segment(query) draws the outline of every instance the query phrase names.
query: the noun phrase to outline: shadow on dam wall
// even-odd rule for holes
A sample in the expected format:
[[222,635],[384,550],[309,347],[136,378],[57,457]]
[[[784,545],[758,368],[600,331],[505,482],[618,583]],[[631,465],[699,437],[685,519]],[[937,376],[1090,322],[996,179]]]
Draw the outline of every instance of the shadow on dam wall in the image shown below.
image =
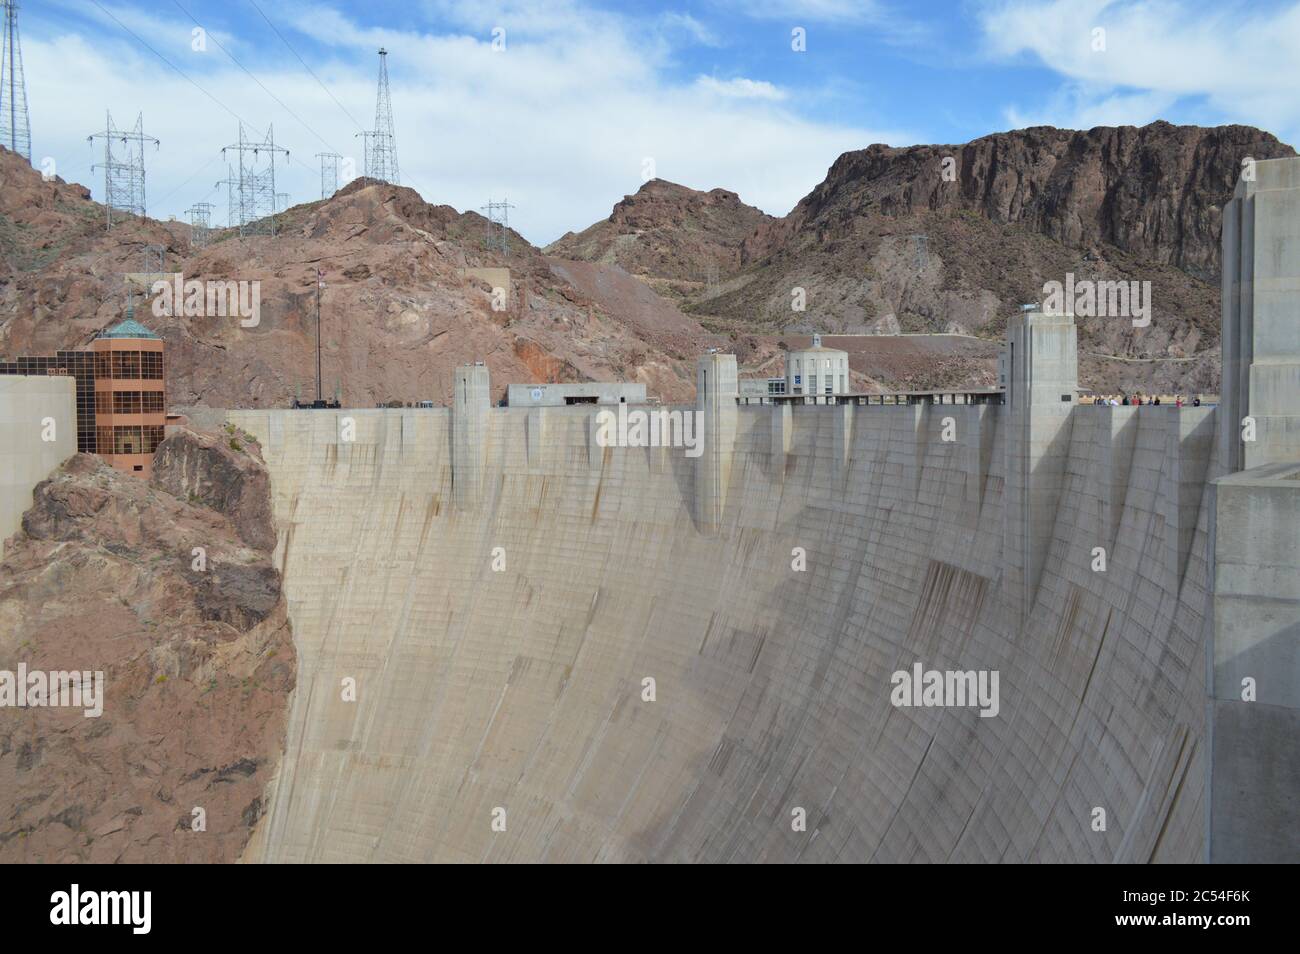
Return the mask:
[[[283,761],[246,861],[1199,861],[1204,853],[1207,479],[1212,408],[1076,408],[1060,448],[1066,462],[1048,550],[1026,625],[1021,628],[1004,583],[1005,406],[855,408],[793,407],[785,436],[773,424],[773,407],[738,408],[735,447],[718,528],[704,533],[692,515],[695,462],[676,449],[593,449],[589,408],[491,410],[477,506],[454,505],[449,410],[233,411],[229,419],[259,437],[272,474],[281,567],[301,666]],[[890,676],[919,662],[926,670],[997,670],[999,713],[983,719],[976,708],[894,707]],[[355,441],[339,441],[342,417],[355,421]],[[941,439],[944,416],[956,420],[955,441]],[[1106,571],[1092,570],[1097,546],[1106,548]]]

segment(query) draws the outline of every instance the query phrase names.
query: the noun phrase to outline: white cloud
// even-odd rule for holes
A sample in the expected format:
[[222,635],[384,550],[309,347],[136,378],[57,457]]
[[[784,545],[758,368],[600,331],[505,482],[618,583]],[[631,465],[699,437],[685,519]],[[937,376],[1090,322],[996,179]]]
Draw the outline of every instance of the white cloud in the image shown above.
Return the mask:
[[[725,10],[728,15],[766,21],[783,22],[792,27],[816,25],[823,33],[826,29],[869,29],[876,39],[899,45],[923,47],[934,42],[931,26],[912,16],[912,6],[905,2],[887,3],[882,0],[714,0],[715,5]],[[816,31],[810,31],[809,44],[816,44]]]
[[1029,57],[1063,76],[1070,85],[1048,106],[1049,117],[1059,109],[1068,123],[1079,124],[1094,118],[1145,116],[1181,101],[1204,102],[1214,114],[1237,121],[1252,122],[1276,133],[1294,137],[1300,130],[1300,101],[1293,93],[1300,84],[1300,3],[1268,8],[1241,4],[1194,6],[1184,0],[1006,0],[981,9],[979,20],[987,52],[998,61]]
[[660,22],[664,29],[670,31],[679,31],[697,43],[705,46],[714,47],[721,45],[721,41],[715,33],[697,19],[689,14],[674,12],[668,12],[661,15]]
[[[656,175],[697,188],[726,187],[771,213],[782,214],[819,182],[838,154],[876,142],[912,141],[905,132],[810,121],[784,109],[778,88],[760,79],[674,80],[664,66],[672,50],[646,39],[645,25],[573,7],[552,9],[542,26],[508,30],[507,51],[492,52],[490,29],[436,33],[359,29],[337,11],[316,7],[308,20],[292,20],[282,7],[265,9],[329,88],[328,94],[283,47],[237,56],[330,146],[361,164],[357,129],[329,96],[330,92],[367,128],[373,120],[378,44],[388,47],[399,158],[404,182],[417,187],[428,201],[476,210],[490,198],[508,197],[515,206],[510,222],[538,245],[606,217],[613,202],[640,187],[644,158],[654,158]],[[105,104],[122,123],[143,107],[146,131],[162,140],[161,150],[147,154],[149,213],[162,217],[205,199],[219,204],[213,220],[224,221],[225,190],[212,187],[227,169],[218,151],[237,138],[237,120],[119,32],[90,38],[66,32],[31,34],[23,37],[36,153],[57,157],[60,174],[103,191],[90,174],[85,135],[102,127]],[[299,202],[319,197],[317,153],[326,147],[218,52],[190,54],[187,44],[167,56],[259,132],[273,121],[277,142],[293,149],[293,162],[277,174],[277,187]],[[312,55],[317,46],[292,29],[306,31],[329,47],[331,56]]]
[[877,0],[744,0],[736,5],[747,15],[758,18],[813,22],[862,23],[884,19],[887,13]]
[[726,98],[780,101],[787,98],[787,93],[767,81],[758,81],[740,77],[727,80],[719,80],[713,77],[701,75],[696,81],[696,87],[702,91]]
[[1041,125],[1051,125],[1065,128],[1086,130],[1097,126],[1144,125],[1164,117],[1177,99],[1177,95],[1156,91],[1147,91],[1131,93],[1111,93],[1069,83],[1054,94],[1046,105],[1032,109],[1010,106],[1003,110],[1008,126],[1017,129]]

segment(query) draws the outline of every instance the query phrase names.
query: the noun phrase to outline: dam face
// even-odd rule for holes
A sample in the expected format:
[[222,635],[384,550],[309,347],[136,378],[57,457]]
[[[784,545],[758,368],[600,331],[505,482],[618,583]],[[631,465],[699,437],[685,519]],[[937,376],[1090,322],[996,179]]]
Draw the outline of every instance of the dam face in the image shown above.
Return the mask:
[[[1214,409],[1072,407],[1044,439],[1057,466],[1039,475],[1015,407],[994,405],[734,407],[706,437],[726,444],[727,460],[688,459],[680,448],[602,448],[593,438],[594,408],[484,409],[464,410],[236,411],[229,419],[260,438],[272,475],[281,564],[300,664],[282,767],[246,859],[278,862],[585,861],[1200,861],[1205,850],[1207,546]],[[998,672],[997,715],[982,718],[978,707],[894,706],[892,674],[922,669]],[[1046,498],[1008,522],[1008,493]]]

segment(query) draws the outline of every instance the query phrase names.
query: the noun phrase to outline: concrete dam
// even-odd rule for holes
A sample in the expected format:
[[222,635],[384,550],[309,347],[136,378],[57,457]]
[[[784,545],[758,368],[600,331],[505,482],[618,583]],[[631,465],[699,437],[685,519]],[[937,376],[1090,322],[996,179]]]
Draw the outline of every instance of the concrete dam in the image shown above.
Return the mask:
[[[283,767],[249,857],[270,861],[1198,861],[1203,850],[1207,471],[1212,460],[1212,408],[1079,408],[1059,444],[1058,509],[1023,627],[1017,593],[1028,549],[1007,524],[1009,407],[931,406],[734,407],[734,446],[716,527],[701,520],[700,464],[673,448],[600,448],[591,438],[591,409],[480,409],[474,424],[484,450],[476,501],[458,504],[452,411],[236,412],[231,419],[261,439],[272,474],[282,567],[301,664]],[[976,708],[897,708],[890,703],[892,672],[924,668],[1000,671],[1000,713],[983,719]],[[1110,555],[1105,573],[1091,569],[1096,545]],[[341,417],[354,419],[355,440],[340,441]],[[344,701],[340,686],[355,678],[356,701]],[[806,811],[806,831],[792,830],[795,809]],[[1106,812],[1105,831],[1092,830],[1095,808]],[[505,831],[493,830],[494,809],[505,809]],[[958,439],[941,439],[947,417]]]
[[[462,367],[450,409],[231,411],[228,419],[260,439],[272,479],[280,565],[300,662],[284,756],[244,860],[278,862],[1157,862],[1300,861],[1300,325],[1300,159],[1265,161],[1224,211],[1224,396],[1218,407],[1078,405],[1074,318],[1031,313],[1010,318],[1004,354],[1005,403],[738,401],[734,356],[706,354],[698,367],[699,457],[678,447],[606,446],[596,407],[490,408],[486,368]],[[990,678],[992,706],[896,694],[900,678],[933,671]]]

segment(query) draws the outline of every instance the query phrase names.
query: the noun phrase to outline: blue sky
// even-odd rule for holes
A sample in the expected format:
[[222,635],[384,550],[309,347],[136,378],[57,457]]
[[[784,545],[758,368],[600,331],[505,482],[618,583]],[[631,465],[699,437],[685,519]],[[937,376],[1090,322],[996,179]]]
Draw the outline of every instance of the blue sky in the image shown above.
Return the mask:
[[[402,180],[431,200],[466,210],[506,196],[515,206],[510,223],[538,245],[607,216],[613,203],[640,186],[647,171],[696,188],[724,187],[779,216],[820,181],[839,153],[871,144],[962,143],[987,133],[1042,123],[1074,128],[1165,120],[1206,125],[1237,122],[1261,126],[1294,145],[1300,137],[1300,3],[1196,3],[1185,0],[973,0],[951,3],[833,0],[709,0],[697,3],[508,2],[449,0],[302,3],[295,0],[26,0],[19,12],[36,160],[53,159],[58,174],[102,192],[92,173],[87,135],[104,127],[106,109],[126,127],[143,111],[145,130],[163,143],[147,153],[149,213],[164,219],[203,199],[216,203],[215,221],[225,222],[222,146],[237,140],[240,118],[261,135],[269,123],[292,154],[276,185],[298,202],[319,197],[318,151],[338,151],[362,168],[357,130],[373,126],[378,45],[388,48]],[[806,50],[791,48],[794,29],[804,30]],[[504,49],[493,49],[496,30],[504,30]],[[195,50],[196,22],[208,36]]]

